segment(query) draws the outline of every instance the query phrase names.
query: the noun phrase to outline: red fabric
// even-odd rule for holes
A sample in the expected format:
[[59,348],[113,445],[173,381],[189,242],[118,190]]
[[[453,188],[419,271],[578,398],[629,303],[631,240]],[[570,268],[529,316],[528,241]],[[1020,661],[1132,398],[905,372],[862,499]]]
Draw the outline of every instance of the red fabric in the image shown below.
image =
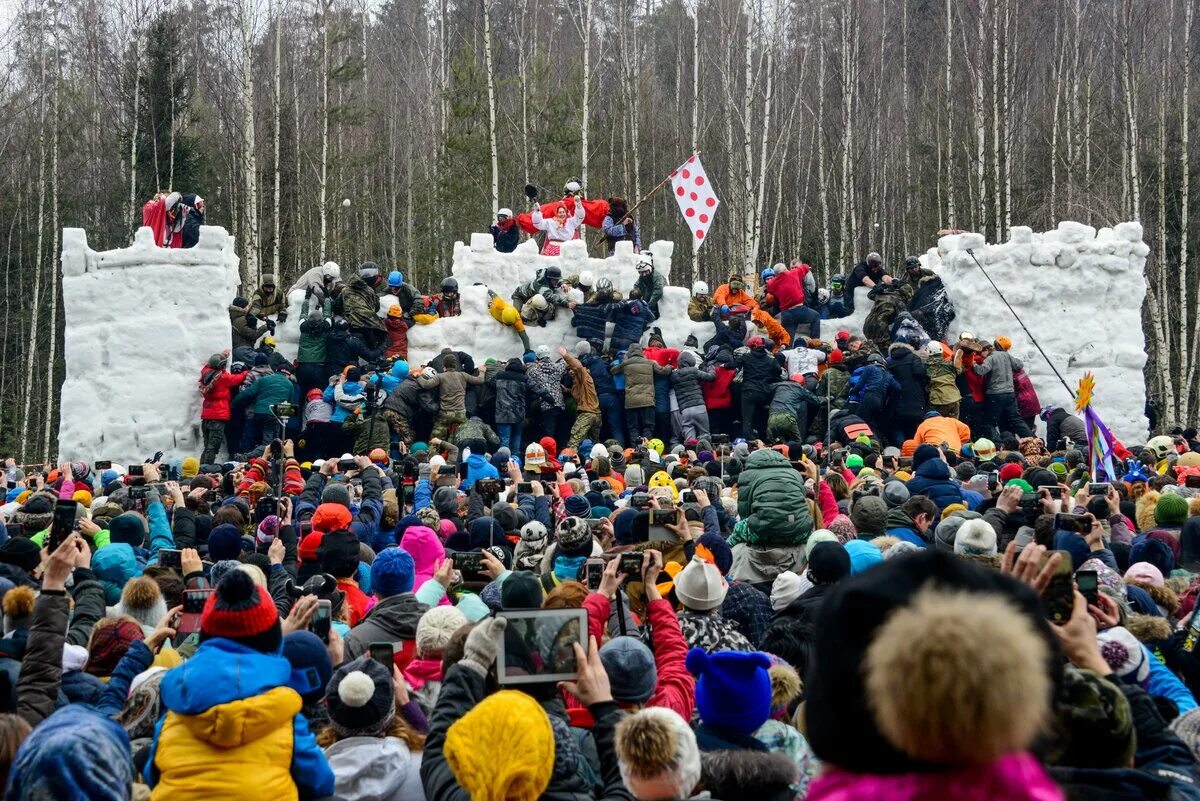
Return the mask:
[[829,522],[840,513],[835,496],[827,483],[822,480],[819,484],[819,489],[817,497],[817,503],[822,515],[824,525],[827,527]]
[[647,347],[643,349],[644,357],[663,366],[670,366],[678,369],[678,362],[680,351],[677,349],[662,347]]
[[1013,372],[1013,378],[1017,407],[1019,416],[1027,418],[1037,416],[1042,408],[1036,391],[1027,373],[1023,370]]
[[419,690],[427,683],[431,681],[441,681],[443,677],[441,658],[436,659],[413,658],[402,671],[405,679],[412,690]]
[[323,541],[324,533],[323,531],[314,530],[299,543],[298,553],[299,561],[309,563],[318,561],[318,551]]
[[155,246],[163,246],[165,238],[167,222],[167,214],[164,197],[151,200],[144,204],[142,225],[152,229]]
[[311,519],[313,532],[326,532],[349,528],[352,520],[352,516],[348,508],[340,504],[327,502],[318,505]]
[[[232,389],[240,385],[250,373],[244,372],[236,375],[221,370],[222,374],[215,378],[207,395],[203,395],[201,420],[210,420],[227,421],[231,419],[231,405]],[[214,370],[206,366],[201,372],[202,380]]]
[[396,358],[407,359],[408,349],[408,340],[407,336],[408,324],[403,318],[389,317],[384,320],[387,332],[388,346],[384,356],[388,358]]
[[[595,228],[600,228],[609,210],[608,200],[590,200],[584,199],[582,202],[585,210],[584,225]],[[541,211],[545,218],[553,218],[559,204],[565,205],[569,215],[573,215],[575,210],[575,197],[570,196],[540,205]],[[517,215],[517,222],[525,232],[531,235],[535,235],[541,232],[533,225],[531,213],[522,213]]]
[[414,660],[416,651],[415,640],[402,640],[394,644],[400,647],[394,651],[393,661],[394,665],[400,669],[402,674]]
[[973,367],[983,361],[978,354],[968,351],[964,351],[962,363],[968,386],[973,399],[978,403],[983,403],[985,399],[985,377],[975,373]]
[[767,292],[774,296],[781,312],[804,304],[805,300],[804,280],[811,268],[806,263],[798,267],[775,275],[769,279],[766,284]]
[[265,589],[255,585],[257,600],[253,606],[247,609],[235,610],[217,607],[221,597],[216,591],[210,595],[201,614],[201,631],[208,636],[237,638],[254,636],[268,631],[279,619],[278,613],[271,597]]
[[346,593],[346,601],[350,609],[349,624],[352,627],[358,624],[370,609],[373,604],[371,598],[364,594],[355,582],[345,579],[340,579],[337,584],[338,588]]
[[730,408],[732,404],[731,386],[736,374],[734,370],[718,365],[713,368],[716,375],[714,381],[701,382],[701,387],[706,406],[710,411]]

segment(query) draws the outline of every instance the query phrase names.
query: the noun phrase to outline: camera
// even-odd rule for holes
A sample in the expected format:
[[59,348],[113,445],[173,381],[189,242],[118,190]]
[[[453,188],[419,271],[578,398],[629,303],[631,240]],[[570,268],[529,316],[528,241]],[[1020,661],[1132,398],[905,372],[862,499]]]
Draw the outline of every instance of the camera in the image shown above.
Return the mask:
[[480,479],[475,482],[475,488],[479,494],[495,496],[500,494],[504,489],[504,485],[502,481],[498,479]]
[[273,414],[277,417],[283,417],[290,418],[295,417],[298,413],[298,407],[294,404],[290,402],[281,402],[274,404],[270,407]]

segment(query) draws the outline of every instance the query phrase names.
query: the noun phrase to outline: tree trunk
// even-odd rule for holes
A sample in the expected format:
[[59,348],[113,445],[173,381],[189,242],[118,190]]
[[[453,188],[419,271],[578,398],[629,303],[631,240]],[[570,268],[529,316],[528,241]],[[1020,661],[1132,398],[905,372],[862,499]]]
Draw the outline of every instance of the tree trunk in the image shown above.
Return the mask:
[[[281,44],[283,20],[282,9],[282,0],[276,0],[274,50],[273,140],[273,161],[274,175],[272,221],[273,230],[272,239],[272,271],[280,282],[281,256],[281,139],[280,135],[281,121]],[[295,134],[299,136],[298,129]]]
[[482,0],[487,89],[488,99],[489,143],[491,163],[491,197],[493,218],[499,208],[499,175],[495,78],[493,58],[491,30],[490,0]]
[[41,52],[40,57],[39,116],[40,120],[38,140],[38,201],[33,293],[30,302],[31,316],[24,384],[25,392],[23,412],[21,418],[22,442],[22,455],[25,460],[33,457],[36,440],[30,416],[34,382],[34,365],[39,329],[40,293],[43,270],[43,242],[45,222],[46,184],[46,96],[46,61],[45,44],[43,40],[39,45]]
[[329,154],[329,120],[330,116],[329,93],[330,65],[329,16],[332,0],[321,0],[322,69],[321,82],[321,152],[318,200],[319,232],[319,259],[323,264],[328,258],[328,182]]
[[245,255],[246,279],[250,285],[257,287],[261,278],[258,209],[258,189],[253,74],[254,41],[253,36],[253,0],[241,0],[242,64],[242,79],[241,94],[243,114],[243,164],[246,192],[245,204],[246,234],[243,249]]

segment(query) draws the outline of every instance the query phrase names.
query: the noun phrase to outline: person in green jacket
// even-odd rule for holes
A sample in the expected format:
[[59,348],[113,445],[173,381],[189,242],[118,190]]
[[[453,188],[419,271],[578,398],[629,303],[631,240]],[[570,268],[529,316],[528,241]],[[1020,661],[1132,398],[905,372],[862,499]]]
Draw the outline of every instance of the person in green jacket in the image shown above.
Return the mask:
[[244,406],[253,401],[253,416],[249,423],[258,434],[259,444],[266,445],[283,434],[271,410],[272,405],[285,402],[297,403],[296,385],[290,364],[284,364],[275,372],[261,377],[246,390],[238,394],[234,401],[235,405]]
[[728,542],[731,547],[740,543],[761,547],[799,546],[806,542],[813,529],[813,521],[808,505],[804,478],[781,452],[772,449],[760,448],[750,454],[738,478],[738,513],[741,518]]
[[297,380],[303,397],[311,389],[324,389],[328,383],[328,373],[325,366],[326,356],[326,340],[331,330],[331,323],[326,314],[324,306],[319,300],[313,301],[310,288],[301,308],[300,336],[297,355]]

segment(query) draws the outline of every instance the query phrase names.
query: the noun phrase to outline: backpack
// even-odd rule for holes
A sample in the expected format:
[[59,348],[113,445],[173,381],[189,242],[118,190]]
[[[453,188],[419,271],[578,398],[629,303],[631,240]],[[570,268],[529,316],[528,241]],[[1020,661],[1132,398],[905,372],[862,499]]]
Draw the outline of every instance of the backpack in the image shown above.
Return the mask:
[[198,389],[201,395],[206,398],[215,390],[217,383],[217,379],[223,370],[215,368],[211,368],[207,373],[203,373],[198,381]]

